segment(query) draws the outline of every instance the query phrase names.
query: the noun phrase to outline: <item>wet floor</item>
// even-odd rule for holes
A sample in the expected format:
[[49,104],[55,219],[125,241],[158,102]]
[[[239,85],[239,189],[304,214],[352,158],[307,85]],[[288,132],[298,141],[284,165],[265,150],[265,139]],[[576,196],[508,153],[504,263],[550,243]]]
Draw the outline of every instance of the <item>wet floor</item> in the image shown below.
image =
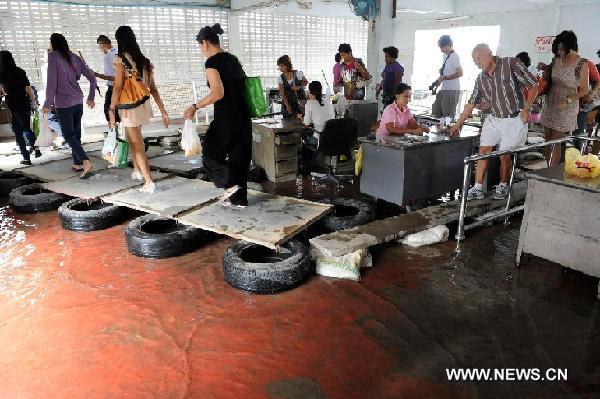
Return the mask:
[[[534,258],[515,271],[513,261],[518,239],[518,224],[485,228],[467,239],[461,259],[452,259],[453,241],[419,249],[408,249],[400,245],[387,245],[374,250],[374,267],[364,273],[361,282],[314,277],[295,290],[271,296],[250,295],[230,288],[223,280],[221,258],[231,239],[221,238],[186,256],[162,260],[145,260],[128,255],[124,240],[124,224],[101,232],[78,233],[61,230],[56,211],[29,216],[16,214],[0,201],[0,398],[477,398],[507,398],[600,397],[600,323],[596,293],[598,280],[575,272],[563,275],[560,266]],[[446,368],[559,368],[568,370],[567,382],[511,382],[459,383],[447,381]],[[343,190],[320,188],[304,182],[280,187],[282,192],[303,191],[302,197],[343,194]]]

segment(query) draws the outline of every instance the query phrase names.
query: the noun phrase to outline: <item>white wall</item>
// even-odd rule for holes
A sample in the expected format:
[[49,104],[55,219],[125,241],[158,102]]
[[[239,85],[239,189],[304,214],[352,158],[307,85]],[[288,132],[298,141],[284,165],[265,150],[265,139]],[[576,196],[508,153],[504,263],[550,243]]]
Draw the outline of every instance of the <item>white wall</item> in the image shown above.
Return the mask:
[[[412,15],[403,14],[396,18],[394,29],[394,45],[400,49],[401,56],[399,61],[406,67],[405,79],[409,84],[413,69],[415,30],[433,30],[457,27],[500,25],[501,29],[498,54],[502,56],[513,56],[522,51],[528,51],[534,65],[539,61],[549,61],[550,55],[537,53],[535,49],[535,37],[542,35],[555,35],[564,29],[571,29],[577,34],[580,51],[580,55],[598,62],[595,53],[600,47],[600,43],[597,29],[600,12],[600,3],[577,5],[566,5],[558,7],[550,7],[545,4],[533,3],[525,4],[529,9],[503,12],[497,11],[488,12],[477,5],[484,2],[468,0],[457,2],[457,11],[464,15],[472,15],[470,19],[450,22],[441,22]],[[463,63],[472,62],[470,54],[460,54]],[[440,62],[438,56],[432,60],[431,68],[437,70]],[[474,10],[481,13],[475,15],[469,14],[468,10]],[[482,37],[480,42],[485,42],[486,38]]]

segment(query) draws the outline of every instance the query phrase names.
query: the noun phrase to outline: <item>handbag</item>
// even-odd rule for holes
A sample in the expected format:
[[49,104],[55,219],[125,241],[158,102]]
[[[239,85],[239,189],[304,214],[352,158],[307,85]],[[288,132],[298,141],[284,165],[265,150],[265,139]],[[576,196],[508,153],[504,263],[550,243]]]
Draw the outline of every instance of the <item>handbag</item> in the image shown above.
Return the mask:
[[119,96],[118,103],[116,107],[118,109],[133,109],[145,103],[150,98],[150,94],[149,90],[142,80],[136,67],[129,54],[125,53],[120,55],[127,73],[127,77],[124,81],[122,89]]
[[0,124],[10,124],[12,121],[12,114],[5,101],[3,99],[1,100],[0,101]]

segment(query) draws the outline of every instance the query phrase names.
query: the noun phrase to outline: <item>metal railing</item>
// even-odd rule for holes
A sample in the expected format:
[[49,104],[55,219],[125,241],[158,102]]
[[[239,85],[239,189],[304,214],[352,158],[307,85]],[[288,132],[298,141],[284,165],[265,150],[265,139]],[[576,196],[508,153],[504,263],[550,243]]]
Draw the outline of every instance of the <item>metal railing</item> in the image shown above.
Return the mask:
[[[505,219],[504,223],[507,224],[509,216],[524,209],[523,205],[510,209],[512,186],[514,181],[514,177],[518,154],[535,149],[551,146],[551,154],[548,164],[552,165],[552,157],[554,153],[556,145],[575,140],[581,140],[581,150],[587,148],[589,141],[596,141],[600,142],[600,137],[591,137],[584,134],[567,136],[562,138],[524,146],[515,149],[489,152],[485,154],[477,154],[464,158],[464,172],[461,199],[458,229],[455,238],[459,242],[465,239],[465,231],[471,229],[499,218],[504,217]],[[472,169],[472,164],[480,160],[485,160],[499,157],[503,155],[512,155],[512,165],[510,177],[508,184],[508,192],[507,201],[503,211],[495,212],[488,216],[477,221],[465,226],[465,219],[467,208],[467,194],[469,189]]]

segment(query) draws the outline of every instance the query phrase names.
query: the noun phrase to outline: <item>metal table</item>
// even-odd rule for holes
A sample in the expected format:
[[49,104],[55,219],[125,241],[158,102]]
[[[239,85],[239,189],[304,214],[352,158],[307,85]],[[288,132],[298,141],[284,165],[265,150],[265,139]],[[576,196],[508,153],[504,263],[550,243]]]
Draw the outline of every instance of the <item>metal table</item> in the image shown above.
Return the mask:
[[265,170],[268,180],[272,182],[282,182],[296,179],[298,170],[298,152],[301,145],[301,137],[302,133],[305,129],[301,123],[296,119],[284,119],[280,120],[272,119],[263,119],[259,120],[253,120],[252,124],[253,136],[253,160],[255,164]]
[[[531,254],[596,277],[600,277],[600,178],[584,179],[568,176],[564,171],[564,164],[553,167],[526,173],[528,180],[528,188],[517,253],[517,265],[519,264],[523,253]],[[598,294],[600,299],[600,283]]]
[[398,205],[405,205],[415,200],[430,199],[458,189],[462,187],[463,175],[463,161],[465,157],[473,154],[475,140],[478,134],[477,129],[465,126],[458,137],[451,138],[444,134],[437,133],[434,126],[430,133],[423,136],[391,136],[383,142],[365,139],[358,139],[362,144],[363,158],[360,188],[362,192]]

